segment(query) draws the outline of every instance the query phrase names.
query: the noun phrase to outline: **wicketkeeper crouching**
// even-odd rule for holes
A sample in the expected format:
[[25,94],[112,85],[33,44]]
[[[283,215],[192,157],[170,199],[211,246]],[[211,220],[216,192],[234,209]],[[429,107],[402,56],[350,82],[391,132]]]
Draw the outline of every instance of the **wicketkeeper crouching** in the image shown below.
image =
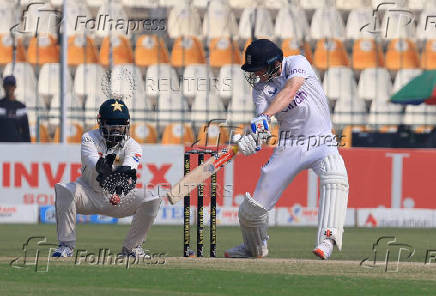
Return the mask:
[[121,253],[127,256],[139,257],[145,255],[142,245],[146,238],[147,234],[157,215],[162,199],[158,196],[147,195],[145,190],[135,190],[136,180],[136,171],[142,155],[142,150],[139,144],[133,139],[129,137],[129,125],[130,117],[128,108],[122,100],[108,99],[100,106],[98,118],[99,129],[89,131],[82,136],[81,151],[82,175],[76,182],[65,184],[60,183],[55,185],[55,200],[57,229],[59,244],[52,257],[72,257],[76,242],[76,213],[83,214],[100,214],[120,218],[133,215],[133,220],[128,234],[124,241]]

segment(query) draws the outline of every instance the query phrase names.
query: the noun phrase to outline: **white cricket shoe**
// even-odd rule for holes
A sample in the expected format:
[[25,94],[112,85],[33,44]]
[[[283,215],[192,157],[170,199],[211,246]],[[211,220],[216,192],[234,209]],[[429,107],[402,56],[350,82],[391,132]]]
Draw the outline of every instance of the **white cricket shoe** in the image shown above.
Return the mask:
[[[250,252],[246,247],[244,243],[243,243],[239,245],[226,251],[225,250],[224,256],[227,258],[248,258],[253,257]],[[265,243],[262,248],[262,256],[257,257],[259,258],[265,257],[267,256],[269,252],[266,243]]]
[[331,255],[333,250],[334,242],[333,240],[329,239],[325,239],[311,252],[323,260],[327,260]]
[[148,252],[147,252],[143,249],[141,245],[139,245],[134,248],[130,250],[123,246],[121,253],[122,255],[130,257],[138,258],[143,257],[146,259],[150,259],[151,257]]
[[59,246],[52,255],[52,257],[72,257],[74,249],[69,246],[66,245],[62,243]]

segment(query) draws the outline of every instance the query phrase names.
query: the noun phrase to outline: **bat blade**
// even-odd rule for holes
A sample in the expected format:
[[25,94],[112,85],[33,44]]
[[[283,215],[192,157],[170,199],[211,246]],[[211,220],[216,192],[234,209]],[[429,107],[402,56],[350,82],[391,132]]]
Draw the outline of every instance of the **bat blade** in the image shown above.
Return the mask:
[[205,162],[201,165],[197,167],[184,177],[176,184],[175,184],[167,194],[168,199],[171,204],[175,204],[186,196],[200,184],[210,177],[215,173],[223,166],[229,162],[236,155],[238,150],[237,145],[232,145],[224,149],[219,152],[217,156],[212,156]]

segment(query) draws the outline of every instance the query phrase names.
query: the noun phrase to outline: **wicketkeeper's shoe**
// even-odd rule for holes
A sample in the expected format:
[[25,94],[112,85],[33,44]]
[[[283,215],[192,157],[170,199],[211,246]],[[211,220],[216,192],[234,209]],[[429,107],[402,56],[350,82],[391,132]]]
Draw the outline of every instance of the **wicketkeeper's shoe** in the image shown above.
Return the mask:
[[125,256],[138,258],[143,257],[146,259],[147,259],[151,258],[149,253],[148,253],[143,249],[141,245],[139,245],[134,248],[130,250],[123,246],[121,253],[121,254]]
[[333,250],[334,243],[335,242],[330,239],[325,239],[311,252],[314,254],[318,257],[324,260],[328,259],[331,255]]
[[[224,256],[227,258],[249,258],[253,257],[248,249],[245,245],[244,243],[243,243],[239,245],[226,251],[225,250]],[[269,252],[266,243],[262,248],[262,256],[257,257],[259,258],[265,257],[267,256]]]
[[72,257],[74,249],[69,246],[66,245],[61,243],[52,255],[52,257]]

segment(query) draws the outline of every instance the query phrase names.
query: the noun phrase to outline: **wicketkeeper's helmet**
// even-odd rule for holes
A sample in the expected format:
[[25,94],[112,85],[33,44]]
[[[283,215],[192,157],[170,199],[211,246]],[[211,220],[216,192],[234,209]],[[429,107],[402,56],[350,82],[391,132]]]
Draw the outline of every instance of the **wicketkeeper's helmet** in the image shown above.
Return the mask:
[[265,68],[265,73],[262,75],[265,79],[265,81],[269,81],[275,77],[277,73],[281,66],[281,63],[283,59],[283,52],[276,44],[271,41],[267,39],[257,39],[252,42],[247,48],[245,52],[245,62],[241,69],[245,71],[245,77],[248,82],[252,87],[262,79],[254,73]]
[[128,108],[122,100],[108,99],[101,105],[99,111],[97,119],[99,126],[100,134],[105,138],[108,148],[111,148],[119,144],[123,144],[129,137],[130,116]]

